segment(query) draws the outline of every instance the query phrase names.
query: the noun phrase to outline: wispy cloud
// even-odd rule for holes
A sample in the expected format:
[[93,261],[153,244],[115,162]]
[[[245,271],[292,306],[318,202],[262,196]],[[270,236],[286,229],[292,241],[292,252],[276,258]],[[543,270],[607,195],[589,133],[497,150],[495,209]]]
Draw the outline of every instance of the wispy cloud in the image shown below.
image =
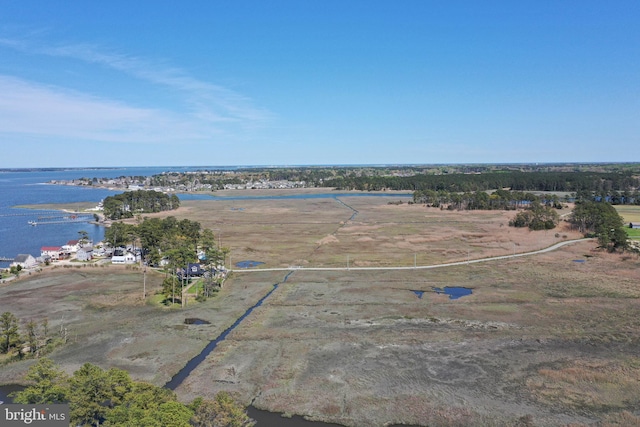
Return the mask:
[[93,140],[117,142],[169,142],[177,140],[204,139],[213,135],[216,131],[214,126],[201,123],[195,119],[160,110],[131,107],[121,103],[55,87],[37,84],[10,76],[0,76],[0,132],[14,135],[19,134],[42,136],[66,137],[72,139]]
[[160,90],[170,90],[177,102],[176,108],[166,108],[129,105],[122,101],[78,92],[67,88],[28,81],[20,77],[0,75],[0,133],[63,136],[85,139],[120,142],[202,141],[221,134],[231,137],[234,132],[255,127],[269,120],[271,115],[268,111],[255,107],[251,99],[226,88],[194,78],[182,69],[169,66],[163,63],[120,53],[107,52],[95,46],[83,44],[50,46],[40,45],[27,40],[0,38],[0,46],[29,54],[75,60],[113,70],[156,86]]
[[100,65],[123,72],[147,82],[163,86],[183,94],[185,98],[201,116],[219,120],[238,120],[261,121],[266,119],[269,115],[266,111],[253,106],[250,99],[224,87],[196,79],[180,68],[168,66],[162,62],[139,58],[134,56],[115,53],[107,53],[92,45],[81,44],[42,48],[41,52],[52,56],[72,58]]

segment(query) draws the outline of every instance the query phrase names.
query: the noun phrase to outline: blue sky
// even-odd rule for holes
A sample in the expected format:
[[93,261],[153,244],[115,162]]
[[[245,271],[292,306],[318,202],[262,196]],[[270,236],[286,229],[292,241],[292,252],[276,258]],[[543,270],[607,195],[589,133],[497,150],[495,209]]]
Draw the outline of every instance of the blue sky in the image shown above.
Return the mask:
[[640,161],[640,1],[404,1],[355,0],[126,2],[0,0],[0,167],[58,167],[97,166],[379,164]]

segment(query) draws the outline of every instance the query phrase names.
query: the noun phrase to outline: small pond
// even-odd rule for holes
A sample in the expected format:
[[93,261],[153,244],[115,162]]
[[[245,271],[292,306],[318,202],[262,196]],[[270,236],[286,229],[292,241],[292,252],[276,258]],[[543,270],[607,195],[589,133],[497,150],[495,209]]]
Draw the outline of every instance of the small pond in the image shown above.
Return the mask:
[[472,289],[463,287],[448,287],[440,288],[434,287],[433,289],[436,293],[440,294],[444,294],[448,295],[450,299],[454,300],[472,294]]
[[410,290],[420,299],[422,299],[423,295],[424,295],[425,291],[419,290]]
[[258,266],[264,264],[264,262],[255,261],[251,260],[245,260],[247,261],[242,261],[235,263],[235,266],[239,268],[250,268]]
[[197,318],[185,318],[184,323],[190,325],[201,325],[210,324],[210,322]]

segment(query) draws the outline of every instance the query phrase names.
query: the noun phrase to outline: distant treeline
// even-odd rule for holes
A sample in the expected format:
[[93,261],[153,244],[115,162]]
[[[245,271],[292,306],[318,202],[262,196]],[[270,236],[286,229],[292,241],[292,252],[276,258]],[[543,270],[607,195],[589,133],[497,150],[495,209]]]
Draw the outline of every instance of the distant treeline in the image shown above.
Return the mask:
[[131,218],[138,213],[150,213],[170,210],[179,208],[180,203],[179,199],[175,194],[169,195],[152,190],[136,190],[105,198],[103,202],[103,209],[106,217],[114,220],[127,218]]
[[640,185],[640,179],[629,173],[587,172],[535,172],[502,171],[496,172],[463,174],[459,173],[451,174],[429,175],[424,174],[409,176],[342,176],[324,180],[322,187],[335,187],[342,190],[357,190],[366,191],[397,190],[422,191],[428,190],[455,192],[470,192],[509,188],[515,191],[555,191],[570,192],[587,191],[600,194],[612,191],[627,192],[636,191]]
[[556,195],[552,195],[543,200],[538,196],[532,193],[517,191],[509,191],[500,189],[490,194],[485,191],[480,190],[472,192],[451,192],[443,190],[438,191],[432,190],[418,190],[413,193],[413,203],[426,204],[433,207],[439,207],[451,210],[513,210],[521,208],[530,207],[532,203],[543,203],[547,206],[558,209],[562,208],[560,200]]

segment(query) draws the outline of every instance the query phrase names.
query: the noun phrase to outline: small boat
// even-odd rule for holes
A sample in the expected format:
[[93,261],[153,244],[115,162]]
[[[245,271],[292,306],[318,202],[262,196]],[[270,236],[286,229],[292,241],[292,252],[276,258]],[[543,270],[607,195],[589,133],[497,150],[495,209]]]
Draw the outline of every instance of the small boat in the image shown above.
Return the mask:
[[37,222],[35,221],[28,221],[28,224],[32,226],[36,226],[37,224]]

